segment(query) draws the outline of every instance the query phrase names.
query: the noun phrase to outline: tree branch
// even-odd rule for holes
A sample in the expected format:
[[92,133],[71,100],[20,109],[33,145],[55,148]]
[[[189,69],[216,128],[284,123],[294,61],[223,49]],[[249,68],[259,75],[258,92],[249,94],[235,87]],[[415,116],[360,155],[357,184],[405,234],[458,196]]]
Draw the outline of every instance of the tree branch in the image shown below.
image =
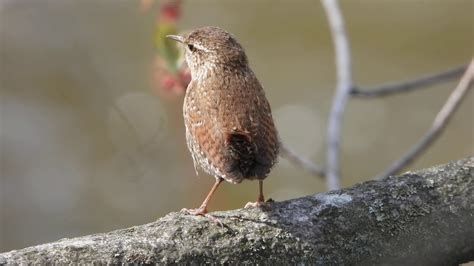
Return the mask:
[[443,131],[449,122],[452,116],[458,108],[472,86],[472,83],[474,79],[474,59],[472,59],[470,64],[457,86],[451,94],[442,108],[435,118],[431,127],[419,141],[404,155],[397,161],[393,163],[390,167],[378,176],[377,179],[382,179],[386,177],[397,173],[413,162],[420,154],[424,152]]
[[325,172],[323,168],[317,165],[306,158],[302,157],[285,145],[281,143],[280,151],[280,155],[285,158],[292,163],[308,171],[313,175],[321,178],[325,177]]
[[411,80],[400,82],[391,83],[374,87],[373,88],[363,89],[359,87],[354,87],[351,91],[351,96],[359,98],[373,98],[387,96],[397,93],[405,92],[409,92],[418,89],[424,88],[444,81],[448,81],[452,79],[460,77],[464,73],[467,68],[467,65],[463,65],[442,72],[421,77]]
[[459,161],[378,181],[370,181],[351,188],[280,202],[269,202],[261,209],[256,208],[212,213],[225,224],[222,228],[205,218],[178,213],[172,213],[152,223],[106,233],[68,239],[0,254],[0,264],[154,264],[260,264],[381,265],[454,265],[474,259],[474,178],[474,156]]
[[338,189],[340,186],[340,148],[341,130],[345,108],[349,99],[352,86],[352,81],[351,58],[349,44],[342,15],[339,8],[337,0],[321,0],[328,19],[335,47],[335,52],[337,72],[337,89],[333,101],[329,118],[327,142],[328,147],[327,158],[327,181],[329,190]]

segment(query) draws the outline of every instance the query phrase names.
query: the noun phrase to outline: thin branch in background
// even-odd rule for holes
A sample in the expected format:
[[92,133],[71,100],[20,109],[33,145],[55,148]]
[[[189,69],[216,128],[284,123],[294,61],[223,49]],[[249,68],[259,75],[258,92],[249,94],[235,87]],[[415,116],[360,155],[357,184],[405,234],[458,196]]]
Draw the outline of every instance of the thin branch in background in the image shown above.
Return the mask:
[[395,162],[385,171],[378,176],[377,179],[382,179],[391,175],[395,174],[409,165],[422,153],[426,150],[433,141],[440,135],[447,125],[454,113],[457,109],[471,87],[474,79],[474,59],[472,59],[468,68],[462,77],[459,83],[435,118],[431,127],[419,141],[403,156],[399,160]]
[[332,105],[329,120],[327,142],[327,172],[326,170],[328,189],[331,190],[340,188],[340,148],[341,132],[344,110],[349,99],[352,86],[351,60],[349,44],[345,29],[343,18],[340,11],[337,0],[321,0],[325,10],[331,31],[335,48],[335,52],[337,72],[337,90]]
[[373,98],[387,96],[397,93],[405,92],[409,92],[418,89],[424,88],[441,82],[448,81],[452,79],[460,77],[466,70],[468,65],[464,65],[449,69],[438,73],[425,76],[411,80],[401,82],[397,82],[365,89],[358,87],[354,87],[351,92],[352,97],[365,98]]
[[285,145],[281,143],[280,151],[281,156],[285,158],[292,163],[300,167],[309,171],[312,175],[317,176],[323,178],[325,177],[325,172],[323,168],[315,164],[306,158],[302,157]]

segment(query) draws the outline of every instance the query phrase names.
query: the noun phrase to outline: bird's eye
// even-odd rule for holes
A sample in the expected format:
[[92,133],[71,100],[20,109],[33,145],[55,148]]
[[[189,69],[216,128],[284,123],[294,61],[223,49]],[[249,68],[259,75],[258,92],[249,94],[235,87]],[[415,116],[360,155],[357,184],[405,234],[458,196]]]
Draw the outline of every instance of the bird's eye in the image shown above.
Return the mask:
[[196,51],[195,50],[195,49],[194,45],[190,44],[188,44],[188,49],[192,52]]

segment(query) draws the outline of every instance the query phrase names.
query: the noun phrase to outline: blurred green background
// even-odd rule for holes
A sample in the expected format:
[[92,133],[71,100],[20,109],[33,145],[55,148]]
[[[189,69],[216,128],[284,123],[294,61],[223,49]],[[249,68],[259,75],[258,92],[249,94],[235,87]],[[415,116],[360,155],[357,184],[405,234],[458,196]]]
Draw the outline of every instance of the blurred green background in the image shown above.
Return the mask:
[[[118,1],[0,0],[1,149],[0,204],[0,252],[64,238],[106,231],[150,222],[172,211],[198,206],[215,179],[201,173],[197,178],[185,143],[182,116],[182,96],[160,97],[152,78],[156,53],[154,43],[158,2],[154,3],[146,13],[141,9],[139,0]],[[233,33],[245,47],[252,67],[265,87],[283,141],[300,153],[321,164],[325,161],[326,122],[335,86],[333,48],[324,13],[319,1],[232,1],[183,1],[183,15],[178,27],[184,31],[206,25],[220,26]],[[347,1],[341,2],[351,43],[355,81],[362,86],[412,78],[467,63],[473,55],[474,39],[474,0]],[[454,81],[412,93],[371,100],[353,99],[348,106],[343,127],[342,160],[343,186],[370,179],[411,147],[425,131],[458,81]],[[474,96],[470,93],[443,135],[410,169],[421,168],[464,157],[474,152],[473,133]],[[278,201],[324,191],[325,183],[282,159],[265,183],[266,196]],[[257,182],[245,182],[238,186],[226,183],[219,189],[210,205],[210,210],[226,210],[240,207],[257,196]]]

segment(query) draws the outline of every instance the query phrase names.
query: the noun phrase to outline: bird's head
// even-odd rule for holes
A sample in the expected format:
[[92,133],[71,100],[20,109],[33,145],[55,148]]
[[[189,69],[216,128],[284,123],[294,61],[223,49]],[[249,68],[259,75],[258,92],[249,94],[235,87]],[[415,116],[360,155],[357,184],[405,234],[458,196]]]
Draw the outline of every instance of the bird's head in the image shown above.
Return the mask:
[[235,38],[231,34],[220,28],[216,27],[203,27],[192,31],[182,36],[174,35],[168,35],[167,37],[180,43],[185,47],[185,56],[188,66],[190,67],[193,78],[206,74],[210,71],[223,67],[226,68],[247,67],[247,58],[244,50]]

